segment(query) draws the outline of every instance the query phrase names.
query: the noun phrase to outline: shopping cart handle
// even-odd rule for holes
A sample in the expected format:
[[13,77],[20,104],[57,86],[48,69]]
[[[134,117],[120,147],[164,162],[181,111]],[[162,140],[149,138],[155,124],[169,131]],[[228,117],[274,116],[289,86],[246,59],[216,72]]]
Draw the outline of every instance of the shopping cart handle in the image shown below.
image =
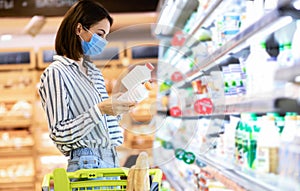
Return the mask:
[[126,170],[125,169],[117,168],[103,168],[99,169],[100,168],[96,169],[81,169],[74,172],[69,172],[67,173],[69,178],[83,178],[92,179],[100,177],[113,176],[117,176],[121,173],[125,173]]
[[42,184],[42,191],[50,191],[50,180],[53,179],[53,174],[46,174],[43,179]]
[[63,168],[58,168],[53,171],[54,178],[53,176],[54,182],[54,190],[57,191],[66,191],[70,190],[70,181],[67,175],[67,173],[65,169]]
[[155,182],[159,183],[159,185],[160,185],[162,177],[162,170],[160,169],[150,169],[149,172],[150,175],[155,175],[152,181]]

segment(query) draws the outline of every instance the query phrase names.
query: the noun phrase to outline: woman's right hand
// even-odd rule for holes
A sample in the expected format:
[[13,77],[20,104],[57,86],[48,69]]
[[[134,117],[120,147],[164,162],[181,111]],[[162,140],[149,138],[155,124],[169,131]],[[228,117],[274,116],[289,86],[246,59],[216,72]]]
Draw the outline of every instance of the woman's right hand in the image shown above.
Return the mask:
[[135,102],[121,101],[116,98],[120,96],[118,95],[114,95],[109,98],[98,104],[98,107],[102,114],[105,114],[114,116],[125,113],[129,112],[137,103]]

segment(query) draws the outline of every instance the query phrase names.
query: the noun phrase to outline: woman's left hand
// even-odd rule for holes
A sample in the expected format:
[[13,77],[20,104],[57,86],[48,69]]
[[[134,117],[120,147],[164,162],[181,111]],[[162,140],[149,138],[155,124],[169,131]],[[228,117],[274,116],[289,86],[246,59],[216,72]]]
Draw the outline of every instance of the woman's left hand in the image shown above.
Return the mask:
[[121,114],[129,112],[130,110],[131,109],[136,106],[137,103],[135,102],[124,101],[118,100],[118,98],[120,95],[121,94],[117,94],[110,97],[110,98],[105,100],[102,102],[98,104],[98,107],[103,114],[111,115],[115,116]]

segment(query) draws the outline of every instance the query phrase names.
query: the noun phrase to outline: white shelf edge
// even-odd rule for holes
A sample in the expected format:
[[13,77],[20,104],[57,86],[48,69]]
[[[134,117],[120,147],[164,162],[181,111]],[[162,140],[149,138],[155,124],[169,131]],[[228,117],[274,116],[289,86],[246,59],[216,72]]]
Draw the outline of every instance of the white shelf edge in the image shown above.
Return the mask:
[[275,80],[282,81],[287,81],[294,82],[296,77],[299,76],[300,76],[300,66],[298,62],[297,64],[299,65],[296,65],[288,67],[278,69],[275,74]]
[[[244,172],[235,168],[234,165],[229,164],[223,161],[219,161],[214,157],[198,156],[198,160],[199,160],[205,164],[217,170],[221,173],[226,177],[232,180],[238,184],[239,185],[248,190],[272,191],[276,190],[287,191],[295,191],[300,188],[300,185],[293,181],[288,183],[284,182],[287,181],[291,181],[283,178],[281,180],[278,175],[265,175],[261,174],[261,175],[251,171],[247,172]],[[269,182],[263,180],[261,179],[266,179],[269,178]],[[290,185],[289,183],[294,183],[294,185]],[[253,176],[257,176],[258,177],[253,177]]]

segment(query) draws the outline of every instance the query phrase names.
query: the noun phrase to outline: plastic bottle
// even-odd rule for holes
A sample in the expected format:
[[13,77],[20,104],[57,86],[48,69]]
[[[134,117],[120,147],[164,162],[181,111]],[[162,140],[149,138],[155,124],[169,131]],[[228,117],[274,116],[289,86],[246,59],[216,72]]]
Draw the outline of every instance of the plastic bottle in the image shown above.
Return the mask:
[[264,9],[265,13],[267,13],[271,11],[277,7],[278,1],[279,0],[265,0],[264,3]]
[[245,11],[244,15],[245,17],[246,18],[242,19],[241,26],[241,30],[243,30],[248,27],[248,26],[252,24],[255,11],[254,10],[254,1],[252,0],[246,0],[245,3]]
[[280,134],[283,132],[284,126],[284,121],[285,123],[284,118],[283,116],[276,116],[275,119],[276,125]]
[[296,114],[295,114],[291,112],[287,112],[284,118],[285,118],[285,123],[284,128],[281,135],[281,142],[279,152],[279,173],[284,176],[291,176],[291,174],[288,163],[286,163],[290,157],[291,156],[289,150],[291,144],[295,137],[297,128],[297,119]]
[[267,59],[271,57],[266,53],[266,44],[263,42],[259,44],[252,44],[250,47],[250,53],[248,57],[245,62],[246,64],[246,73],[247,77],[246,86],[246,91],[248,96],[252,96],[261,93],[261,88],[264,84],[262,80],[262,79],[268,70],[269,69],[263,70],[266,68],[262,68],[262,66],[266,66]]
[[138,65],[129,72],[121,81],[124,86],[129,90],[133,88],[138,85],[150,80],[151,78],[151,73],[154,69],[154,66],[150,63],[146,63],[144,66]]
[[245,88],[242,81],[242,72],[240,64],[229,64],[228,66],[230,71],[231,81],[231,86],[236,88],[233,88],[232,93],[234,95],[240,95],[245,94]]
[[227,96],[233,95],[232,94],[232,89],[234,89],[230,86],[231,78],[230,71],[228,66],[222,66],[222,71],[224,82],[224,95]]
[[152,88],[152,87],[150,82],[146,82],[143,84],[139,84],[133,88],[121,95],[118,99],[119,100],[134,102],[140,102],[147,98],[149,94],[149,92]]
[[280,142],[280,136],[276,126],[275,125],[274,118],[269,116],[264,116],[263,120],[262,121],[262,126],[260,132],[258,136],[257,144],[256,161],[256,171],[262,173],[277,173],[278,163],[278,153]]
[[294,62],[294,64],[299,64],[300,62],[300,53],[299,55],[300,49],[300,20],[297,20],[296,23],[296,29],[293,36],[292,43],[292,51]]
[[[244,143],[246,148],[245,151],[245,163],[244,167],[247,168],[254,168],[254,166],[253,164],[256,157],[257,139],[257,134],[258,129],[256,124],[257,118],[255,113],[250,113],[249,116],[250,117],[248,121],[247,120],[246,131],[246,136],[245,143]],[[247,160],[247,164],[246,162]]]
[[250,137],[252,133],[252,131],[249,122],[250,118],[249,120],[250,115],[249,113],[243,115],[246,115],[246,118],[242,119],[243,120],[244,128],[242,139],[242,148],[243,146],[242,152],[243,164],[242,168],[247,169],[248,167],[248,160],[249,148],[248,146],[250,141]]
[[288,42],[280,45],[279,54],[277,57],[277,60],[279,67],[288,67],[293,65],[293,58],[292,51],[291,42]]
[[244,160],[245,162],[244,155],[244,141],[246,136],[245,125],[246,127],[246,122],[248,118],[248,114],[246,113],[242,113],[241,116],[241,118],[237,126],[235,133],[235,160],[237,165],[241,167],[244,165]]

